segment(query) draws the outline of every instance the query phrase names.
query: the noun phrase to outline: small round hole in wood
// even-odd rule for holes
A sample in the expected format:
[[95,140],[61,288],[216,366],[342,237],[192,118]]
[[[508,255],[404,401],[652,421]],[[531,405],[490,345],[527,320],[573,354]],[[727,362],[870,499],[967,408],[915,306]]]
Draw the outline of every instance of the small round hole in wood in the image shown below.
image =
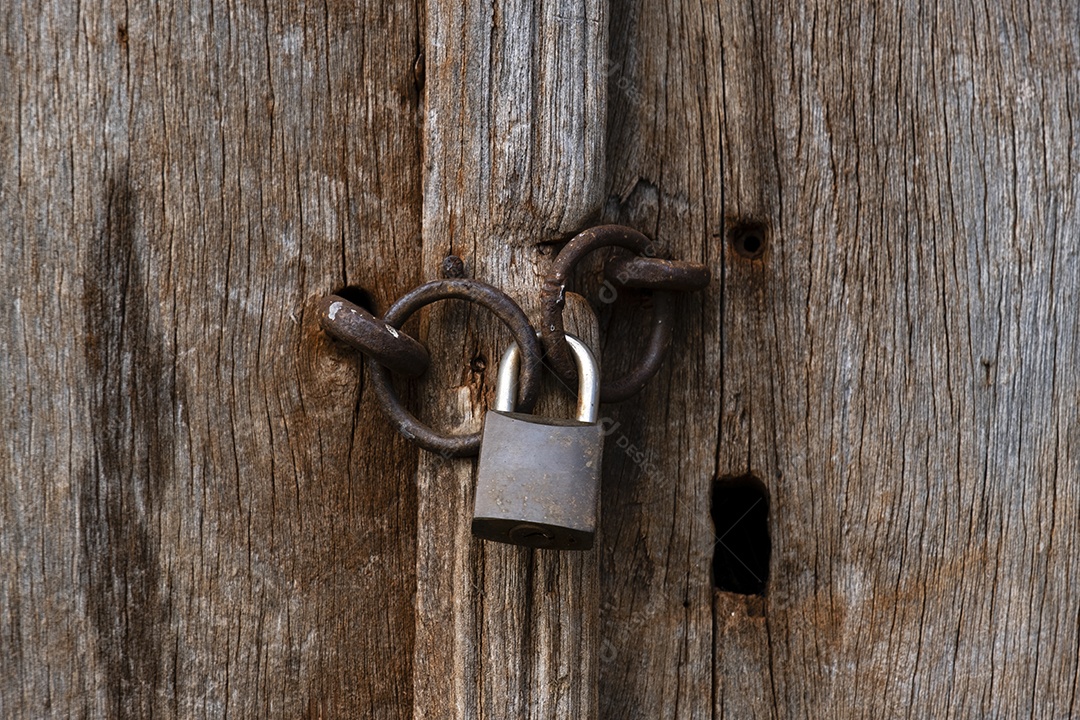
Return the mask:
[[740,257],[752,260],[762,257],[765,253],[768,243],[768,225],[762,221],[743,219],[731,220],[727,234],[728,240],[735,253]]

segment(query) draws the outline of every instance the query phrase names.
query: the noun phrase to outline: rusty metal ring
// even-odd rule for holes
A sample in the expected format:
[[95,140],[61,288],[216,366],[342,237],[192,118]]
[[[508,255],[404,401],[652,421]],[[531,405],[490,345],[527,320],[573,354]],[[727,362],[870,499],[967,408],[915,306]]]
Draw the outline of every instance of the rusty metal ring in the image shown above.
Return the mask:
[[[539,394],[542,368],[541,349],[536,334],[527,317],[515,301],[501,291],[485,283],[470,279],[453,278],[433,281],[417,287],[398,300],[384,315],[383,321],[398,330],[418,309],[437,301],[447,299],[459,299],[477,303],[491,310],[510,330],[522,353],[521,371],[517,409],[523,412],[531,411]],[[446,457],[465,457],[475,455],[480,451],[481,433],[454,435],[439,433],[421,422],[403,406],[391,382],[390,374],[386,368],[375,363],[370,363],[371,381],[380,403],[394,425],[402,435],[422,448]]]
[[[543,321],[541,332],[548,364],[565,382],[574,382],[576,371],[565,337],[562,313],[566,287],[569,275],[579,260],[588,253],[603,247],[616,246],[626,248],[646,257],[651,254],[652,243],[646,236],[630,228],[616,225],[604,225],[585,230],[569,241],[561,250],[544,282],[541,294]],[[606,381],[601,384],[601,402],[620,402],[636,394],[658,370],[670,345],[672,332],[672,310],[670,292],[658,290],[652,293],[652,329],[646,349],[639,364],[625,375],[613,381]]]

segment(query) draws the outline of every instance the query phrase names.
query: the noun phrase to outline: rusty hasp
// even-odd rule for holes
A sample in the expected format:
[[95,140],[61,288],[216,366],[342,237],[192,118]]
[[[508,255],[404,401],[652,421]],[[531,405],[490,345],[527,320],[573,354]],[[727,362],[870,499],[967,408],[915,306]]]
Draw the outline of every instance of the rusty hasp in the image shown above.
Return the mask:
[[[398,300],[386,313],[382,320],[397,330],[419,309],[438,300],[457,299],[477,303],[489,309],[509,328],[521,352],[520,375],[516,407],[519,412],[529,412],[535,404],[539,393],[542,368],[541,349],[536,334],[527,317],[514,300],[493,286],[476,280],[460,278],[451,278],[429,282],[414,289]],[[480,451],[481,433],[454,435],[439,433],[421,422],[402,404],[392,384],[390,375],[383,366],[372,363],[369,368],[372,385],[381,405],[392,423],[402,435],[422,448],[446,457],[463,457],[475,455]]]
[[320,325],[326,333],[358,350],[379,364],[409,378],[418,377],[426,371],[430,362],[429,354],[424,346],[404,332],[375,317],[365,309],[337,295],[330,295],[321,299],[318,304]]
[[624,255],[617,255],[610,258],[605,264],[604,273],[606,279],[621,287],[689,292],[701,290],[707,287],[711,280],[711,272],[707,266],[693,262]]
[[[573,359],[565,338],[562,314],[565,293],[570,274],[580,259],[589,253],[603,247],[622,247],[649,258],[655,254],[655,246],[646,236],[630,228],[616,225],[604,225],[585,230],[569,241],[561,250],[544,282],[541,293],[541,304],[543,316],[541,332],[548,364],[565,382],[572,383],[576,375]],[[652,305],[651,330],[645,351],[636,367],[620,378],[601,382],[600,397],[602,402],[619,402],[635,395],[658,370],[670,345],[672,330],[672,310],[670,290],[654,290],[651,299]]]

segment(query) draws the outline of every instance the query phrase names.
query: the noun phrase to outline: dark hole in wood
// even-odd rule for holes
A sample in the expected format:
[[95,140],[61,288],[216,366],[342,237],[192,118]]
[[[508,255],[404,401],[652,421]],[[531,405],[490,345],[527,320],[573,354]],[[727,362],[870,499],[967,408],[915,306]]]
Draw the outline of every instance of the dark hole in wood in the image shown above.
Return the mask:
[[751,254],[755,254],[759,252],[762,246],[762,240],[757,234],[748,234],[742,238],[742,243],[744,251]]
[[339,289],[333,293],[363,308],[374,315],[379,315],[375,308],[375,303],[372,296],[367,290],[360,286],[354,285],[350,285]]
[[763,255],[767,246],[768,227],[766,223],[755,220],[737,219],[729,221],[728,238],[735,252],[741,257],[748,259],[757,259]]
[[720,590],[747,595],[763,595],[768,581],[771,547],[768,523],[769,503],[767,491],[763,483],[752,475],[720,478],[713,484],[712,515],[716,540],[714,546],[713,569],[714,587]]

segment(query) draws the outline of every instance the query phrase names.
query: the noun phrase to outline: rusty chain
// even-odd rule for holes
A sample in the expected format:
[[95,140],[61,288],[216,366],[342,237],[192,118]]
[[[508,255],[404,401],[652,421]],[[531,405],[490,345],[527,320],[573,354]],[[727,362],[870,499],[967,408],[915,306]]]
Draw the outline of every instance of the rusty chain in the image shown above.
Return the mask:
[[349,345],[373,360],[370,367],[373,388],[388,417],[401,434],[422,448],[450,457],[469,457],[479,452],[480,434],[454,435],[439,433],[422,423],[402,404],[390,378],[390,371],[412,379],[425,373],[431,362],[426,347],[401,329],[410,316],[424,306],[443,299],[458,299],[477,303],[491,310],[510,330],[523,355],[517,410],[528,413],[538,396],[542,361],[566,382],[576,381],[576,369],[566,342],[562,315],[568,281],[575,267],[584,256],[603,247],[621,247],[636,254],[611,256],[604,265],[605,286],[651,290],[650,338],[637,365],[620,378],[601,382],[600,402],[621,402],[637,394],[663,363],[672,338],[672,293],[698,291],[708,286],[712,276],[707,266],[660,257],[654,244],[637,231],[619,225],[606,225],[584,230],[568,242],[558,254],[541,290],[542,326],[538,334],[519,305],[501,290],[480,281],[464,278],[461,260],[451,255],[442,265],[445,278],[419,286],[394,303],[381,320],[345,298],[333,294],[319,300],[319,323],[327,334]]

